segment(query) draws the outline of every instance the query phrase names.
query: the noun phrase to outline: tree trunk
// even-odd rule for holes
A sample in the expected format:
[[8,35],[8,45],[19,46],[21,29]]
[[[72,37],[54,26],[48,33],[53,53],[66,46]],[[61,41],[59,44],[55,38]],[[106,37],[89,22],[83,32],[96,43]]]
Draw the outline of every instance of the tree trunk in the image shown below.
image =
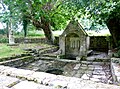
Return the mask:
[[24,19],[23,21],[23,25],[24,35],[25,38],[27,35],[27,29],[28,21]]
[[12,26],[11,18],[10,17],[9,24],[9,44],[15,44],[13,34],[13,32],[11,28]]
[[33,25],[38,29],[42,28],[44,32],[45,36],[50,43],[53,44],[54,44],[54,41],[55,39],[51,29],[49,21],[48,21],[44,18],[42,18],[41,21],[35,20],[33,20]]
[[42,28],[44,32],[45,36],[48,40],[50,43],[54,44],[54,41],[55,39],[52,32],[49,21],[48,21],[44,18],[41,19],[42,27]]
[[116,47],[120,46],[120,20],[116,17],[112,17],[111,19],[110,17],[106,23],[109,30],[112,36],[115,46]]
[[8,39],[9,37],[9,22],[6,22],[6,33]]

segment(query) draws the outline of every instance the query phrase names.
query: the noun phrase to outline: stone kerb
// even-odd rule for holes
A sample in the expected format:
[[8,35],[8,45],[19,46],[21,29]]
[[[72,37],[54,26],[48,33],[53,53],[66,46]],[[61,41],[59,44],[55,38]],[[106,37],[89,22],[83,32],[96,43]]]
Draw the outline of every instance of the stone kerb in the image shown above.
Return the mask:
[[113,80],[115,84],[120,85],[120,58],[111,58],[111,69]]

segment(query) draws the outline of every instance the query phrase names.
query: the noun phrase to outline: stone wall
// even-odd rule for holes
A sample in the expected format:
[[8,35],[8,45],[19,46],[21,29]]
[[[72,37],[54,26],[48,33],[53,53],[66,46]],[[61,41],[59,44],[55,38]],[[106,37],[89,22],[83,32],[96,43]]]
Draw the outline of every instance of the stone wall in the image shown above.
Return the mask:
[[106,39],[106,36],[90,36],[90,47],[89,48],[93,50],[100,51],[108,51],[109,47],[109,43]]
[[[48,43],[49,45],[49,43],[46,38],[26,38],[22,37],[20,38],[16,38],[14,39],[15,43]],[[0,41],[0,43],[8,43],[9,39],[7,38],[1,38]],[[59,37],[55,37],[55,44],[58,45],[59,45]]]
[[[108,51],[109,47],[109,43],[106,39],[106,36],[90,36],[90,47],[87,47],[93,50],[104,51]],[[45,38],[15,38],[15,43],[25,43],[23,42],[28,43],[50,43],[46,41],[48,40]],[[56,38],[55,43],[57,45],[59,45],[59,37],[54,37]]]
[[15,43],[48,43],[46,38],[15,38]]
[[112,76],[114,84],[120,85],[120,58],[111,58],[111,68]]
[[16,67],[17,68],[28,64],[36,60],[31,56],[25,56],[27,57],[23,57],[9,60],[1,62],[0,61],[0,65],[11,66],[12,67]]
[[[49,44],[49,41],[45,38],[15,38],[15,43],[45,43]],[[59,45],[59,37],[55,37],[55,44],[58,45]]]
[[[109,43],[106,39],[106,36],[90,36],[89,40],[90,38],[90,47],[89,48],[93,50],[102,51],[108,51],[109,47]],[[46,38],[25,38],[27,39],[21,38],[15,38],[15,43],[24,43],[22,42],[29,43],[48,43]],[[54,37],[56,38],[55,43],[57,45],[59,45],[59,37]]]

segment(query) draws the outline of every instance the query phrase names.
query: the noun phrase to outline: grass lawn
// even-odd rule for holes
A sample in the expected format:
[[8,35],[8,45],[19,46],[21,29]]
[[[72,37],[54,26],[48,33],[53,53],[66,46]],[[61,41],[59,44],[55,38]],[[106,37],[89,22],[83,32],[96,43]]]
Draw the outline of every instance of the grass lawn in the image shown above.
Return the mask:
[[17,46],[6,46],[8,45],[4,43],[0,43],[0,58],[9,57],[13,56],[24,53],[25,51],[22,49],[27,48],[39,48],[48,47],[51,45],[38,43],[24,44],[20,44]]
[[0,58],[7,57],[15,55],[20,54],[24,52],[24,50],[23,50],[17,46],[7,46],[7,44],[0,44]]

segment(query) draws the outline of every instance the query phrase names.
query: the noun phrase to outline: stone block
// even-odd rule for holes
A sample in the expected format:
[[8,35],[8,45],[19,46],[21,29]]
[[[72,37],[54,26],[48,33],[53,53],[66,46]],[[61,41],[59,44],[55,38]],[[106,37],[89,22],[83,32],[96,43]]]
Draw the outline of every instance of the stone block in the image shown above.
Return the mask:
[[4,70],[3,69],[2,74],[7,75],[13,74],[12,73],[14,70],[15,72],[17,68],[9,68]]
[[106,76],[104,75],[92,75],[92,79],[93,78],[99,79],[102,78],[106,79]]
[[0,65],[0,73],[3,73],[4,70],[10,69],[10,67],[6,66],[4,66]]
[[16,69],[16,70],[11,72],[13,73],[9,75],[14,76],[22,78],[26,78],[34,73],[34,71],[21,69]]
[[93,73],[93,75],[105,75],[105,72],[102,70],[94,70]]
[[16,78],[11,77],[3,75],[0,75],[0,86],[4,86],[2,87],[6,86],[5,87],[14,85],[15,84],[19,82],[20,80]]
[[101,80],[97,78],[90,78],[90,80],[97,82],[101,82]]
[[102,70],[103,69],[101,65],[94,65],[94,69],[97,69]]
[[81,64],[76,64],[76,67],[75,65],[74,70],[78,70],[80,68]]
[[84,79],[89,80],[91,75],[87,74],[82,74],[84,75],[80,78]]
[[37,82],[40,83],[45,84],[45,85],[49,83],[49,81],[51,81],[57,78],[57,76],[55,75],[42,72],[36,72],[34,73],[28,77],[33,79]]
[[12,87],[12,89],[55,89],[55,88],[48,86],[43,85],[32,82],[28,81],[23,81],[19,83]]
[[12,89],[4,86],[0,86],[0,89]]

